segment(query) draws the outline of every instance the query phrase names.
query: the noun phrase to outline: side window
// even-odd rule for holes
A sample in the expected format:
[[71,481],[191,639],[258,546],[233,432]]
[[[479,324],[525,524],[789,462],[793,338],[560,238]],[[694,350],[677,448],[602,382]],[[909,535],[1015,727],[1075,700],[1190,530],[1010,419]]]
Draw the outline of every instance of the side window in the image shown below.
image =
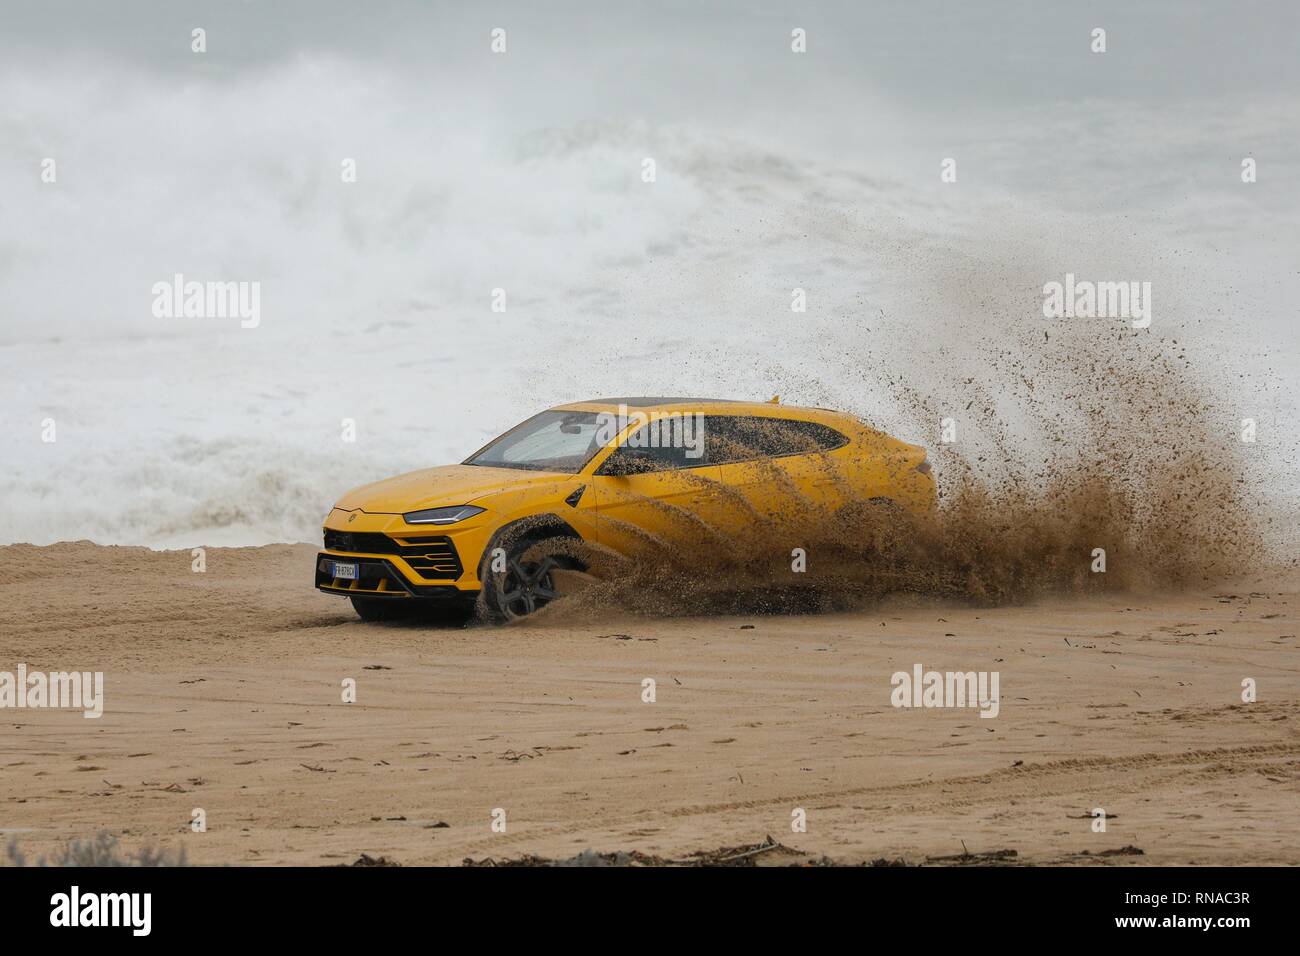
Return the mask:
[[848,443],[847,437],[834,429],[816,422],[800,421],[791,421],[787,423],[795,433],[811,442],[814,447],[804,450],[829,451],[841,447]]
[[680,428],[675,432],[666,427],[660,430],[658,421],[648,423],[630,435],[618,449],[607,458],[597,473],[601,476],[642,474],[699,467],[708,463],[707,442],[701,442],[693,428],[687,427],[684,438]]
[[718,465],[753,459],[761,455],[752,447],[752,441],[741,424],[743,418],[735,416],[708,416],[705,421],[705,436],[706,456],[712,464]]
[[751,416],[710,416],[706,421],[706,444],[710,464],[723,464],[765,458],[815,453],[840,447],[848,442],[842,434],[826,426],[812,422]]

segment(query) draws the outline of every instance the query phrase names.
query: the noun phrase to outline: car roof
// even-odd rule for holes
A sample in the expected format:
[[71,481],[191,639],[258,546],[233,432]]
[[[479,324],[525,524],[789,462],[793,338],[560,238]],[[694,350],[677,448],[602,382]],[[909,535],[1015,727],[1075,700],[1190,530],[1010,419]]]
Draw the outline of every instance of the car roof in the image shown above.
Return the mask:
[[593,405],[610,406],[625,405],[629,407],[645,408],[668,405],[691,404],[735,404],[736,400],[693,397],[659,397],[624,397],[604,398],[587,400],[569,404],[578,405]]
[[850,433],[867,434],[890,444],[923,450],[886,434],[868,423],[850,413],[819,407],[784,405],[775,399],[763,402],[728,399],[669,397],[624,397],[587,400],[554,406],[553,410],[620,413],[620,405],[627,409],[649,409],[648,417],[655,418],[671,413],[707,413],[782,418],[816,422]]
[[617,397],[587,400],[555,406],[556,409],[582,411],[618,411],[621,406],[630,409],[652,409],[656,412],[703,412],[715,408],[719,413],[734,414],[756,414],[766,416],[792,415],[814,419],[853,419],[848,414],[828,409],[811,408],[780,404],[774,401],[762,402],[728,399],[680,397]]

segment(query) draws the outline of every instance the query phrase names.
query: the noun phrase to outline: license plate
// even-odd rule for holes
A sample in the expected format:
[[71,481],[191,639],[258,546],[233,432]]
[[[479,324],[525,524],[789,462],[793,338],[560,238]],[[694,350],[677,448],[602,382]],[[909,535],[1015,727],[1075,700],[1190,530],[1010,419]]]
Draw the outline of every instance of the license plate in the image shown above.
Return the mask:
[[333,576],[337,579],[355,580],[358,576],[358,565],[333,562]]

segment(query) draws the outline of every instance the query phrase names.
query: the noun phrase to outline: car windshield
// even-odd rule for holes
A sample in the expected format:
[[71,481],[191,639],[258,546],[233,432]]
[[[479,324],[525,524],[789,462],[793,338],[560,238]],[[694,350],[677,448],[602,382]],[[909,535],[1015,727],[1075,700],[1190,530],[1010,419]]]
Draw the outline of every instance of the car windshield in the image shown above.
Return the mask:
[[577,473],[609,439],[608,427],[601,428],[600,413],[550,410],[540,413],[500,436],[469,458],[464,464],[472,465],[567,473]]

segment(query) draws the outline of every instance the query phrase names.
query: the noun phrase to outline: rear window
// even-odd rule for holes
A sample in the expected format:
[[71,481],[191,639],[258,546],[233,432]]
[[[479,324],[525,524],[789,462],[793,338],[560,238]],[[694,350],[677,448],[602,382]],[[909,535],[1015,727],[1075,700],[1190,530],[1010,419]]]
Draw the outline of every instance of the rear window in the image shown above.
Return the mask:
[[706,456],[710,464],[721,464],[765,458],[825,452],[841,447],[849,442],[845,435],[827,426],[814,422],[754,416],[707,416],[705,426]]

